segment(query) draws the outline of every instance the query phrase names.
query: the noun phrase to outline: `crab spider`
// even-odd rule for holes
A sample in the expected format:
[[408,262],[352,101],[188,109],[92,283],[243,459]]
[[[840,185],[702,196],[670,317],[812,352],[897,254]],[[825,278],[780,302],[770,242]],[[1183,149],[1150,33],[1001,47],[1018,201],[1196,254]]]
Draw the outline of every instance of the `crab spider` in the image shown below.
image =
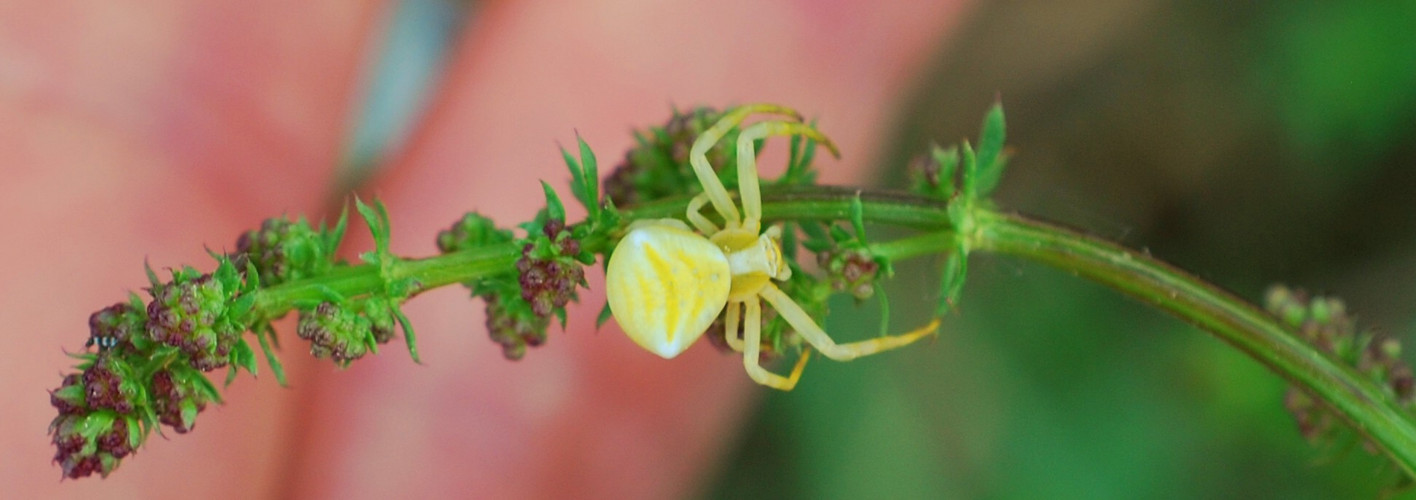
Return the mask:
[[[801,121],[800,115],[786,107],[761,104],[734,108],[697,138],[690,151],[690,163],[704,191],[689,203],[686,218],[692,226],[675,219],[645,220],[632,224],[613,252],[606,270],[607,299],[612,313],[627,335],[640,346],[667,359],[684,352],[725,310],[726,338],[733,351],[742,352],[745,369],[755,382],[781,390],[791,390],[798,381],[810,353],[805,351],[787,377],[771,372],[760,366],[762,302],[769,304],[809,344],[829,358],[844,361],[904,346],[936,331],[938,321],[909,333],[841,344],[834,342],[799,305],[772,283],[789,279],[792,272],[781,252],[781,225],[761,230],[761,201],[753,142],[772,136],[799,135],[815,140],[837,154],[836,146],[823,134]],[[726,134],[752,114],[780,115],[788,119],[757,122],[741,130],[736,141],[741,211],[732,202],[729,194],[707,161],[706,152]],[[708,203],[723,218],[724,228],[716,225],[700,212]]]

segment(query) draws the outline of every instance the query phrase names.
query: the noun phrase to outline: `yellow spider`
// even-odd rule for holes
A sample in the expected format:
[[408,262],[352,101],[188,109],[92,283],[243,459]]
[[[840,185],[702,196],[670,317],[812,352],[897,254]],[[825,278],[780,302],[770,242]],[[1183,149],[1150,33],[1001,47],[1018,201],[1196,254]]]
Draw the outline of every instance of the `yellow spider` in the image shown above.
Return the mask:
[[[689,203],[686,216],[697,232],[676,218],[634,222],[616,247],[607,266],[606,281],[607,298],[612,313],[627,335],[640,346],[667,359],[677,356],[700,337],[726,306],[726,339],[733,351],[742,352],[745,369],[755,382],[782,390],[793,389],[810,355],[805,350],[788,377],[772,373],[758,364],[761,345],[761,301],[766,300],[809,344],[829,358],[844,361],[907,345],[937,330],[938,321],[908,333],[837,345],[800,306],[771,282],[789,280],[791,272],[781,253],[779,225],[761,232],[761,201],[753,142],[770,136],[799,135],[811,138],[836,153],[835,145],[817,130],[801,122],[800,115],[788,108],[764,103],[734,108],[698,137],[690,150],[690,162],[705,191]],[[755,113],[788,116],[789,120],[761,121],[743,129],[736,140],[741,214],[705,157],[707,152],[722,136]],[[726,223],[721,230],[700,212],[709,202]]]

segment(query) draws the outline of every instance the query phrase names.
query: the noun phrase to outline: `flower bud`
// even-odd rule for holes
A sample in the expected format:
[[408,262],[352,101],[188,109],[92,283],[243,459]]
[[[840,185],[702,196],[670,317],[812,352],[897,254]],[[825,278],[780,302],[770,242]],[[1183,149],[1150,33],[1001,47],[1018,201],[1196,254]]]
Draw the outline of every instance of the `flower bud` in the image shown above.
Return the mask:
[[[627,207],[676,195],[696,193],[702,190],[688,159],[692,145],[703,131],[712,126],[723,114],[710,108],[697,108],[686,113],[676,112],[662,127],[655,127],[646,132],[635,132],[639,144],[627,153],[624,159],[604,181],[604,194],[618,207]],[[736,131],[732,131],[706,153],[709,164],[720,171],[735,157]]]
[[850,250],[839,248],[834,248],[817,254],[818,263],[825,272],[832,289],[849,293],[858,300],[865,300],[874,295],[875,283],[880,267],[868,252],[861,250]]
[[132,349],[134,337],[145,335],[146,331],[146,313],[129,303],[121,302],[95,312],[89,317],[90,337],[86,346],[96,346],[101,350],[121,347],[125,349]]
[[378,343],[386,342],[393,337],[392,318],[386,318],[377,325],[366,316],[331,302],[322,302],[312,310],[301,311],[296,331],[299,337],[311,342],[311,354],[318,358],[328,358],[341,366],[347,366],[349,362],[361,358]]
[[502,346],[504,356],[510,360],[518,360],[523,357],[528,346],[535,347],[545,342],[550,321],[550,316],[536,314],[520,297],[489,294],[483,297],[486,304],[486,326],[491,339]]
[[583,266],[576,259],[580,249],[579,243],[562,221],[552,219],[546,222],[542,230],[545,239],[534,239],[523,246],[522,257],[516,262],[522,298],[531,304],[532,310],[539,316],[549,317],[558,309],[562,308],[576,297],[576,287],[585,285]]
[[161,423],[172,427],[178,434],[187,433],[193,428],[197,414],[204,410],[210,399],[201,389],[194,377],[201,377],[199,373],[177,374],[171,370],[163,369],[154,374],[149,387],[149,395],[152,400],[153,408]]
[[76,479],[89,476],[96,472],[105,477],[119,465],[120,460],[133,452],[138,440],[133,432],[139,427],[136,417],[119,417],[107,410],[81,415],[61,415],[51,423],[50,430],[56,450],[54,461],[60,464],[65,478]]
[[328,238],[324,232],[315,230],[302,218],[294,222],[282,216],[264,220],[260,229],[244,232],[236,241],[236,251],[230,255],[238,271],[244,272],[248,263],[253,265],[260,277],[261,283],[267,286],[319,275],[332,266],[334,248],[329,247],[337,244],[336,238]]
[[147,308],[147,326],[149,336],[155,341],[179,348],[189,357],[191,366],[203,371],[208,371],[228,365],[230,352],[238,340],[241,331],[218,324],[218,320],[232,301],[237,291],[227,289],[211,275],[183,271],[175,274],[172,282],[155,285],[150,291],[153,297]]
[[109,409],[121,414],[133,413],[133,396],[137,391],[137,383],[128,379],[131,371],[122,359],[105,354],[99,356],[82,374],[82,382],[85,392],[85,405],[92,409]]

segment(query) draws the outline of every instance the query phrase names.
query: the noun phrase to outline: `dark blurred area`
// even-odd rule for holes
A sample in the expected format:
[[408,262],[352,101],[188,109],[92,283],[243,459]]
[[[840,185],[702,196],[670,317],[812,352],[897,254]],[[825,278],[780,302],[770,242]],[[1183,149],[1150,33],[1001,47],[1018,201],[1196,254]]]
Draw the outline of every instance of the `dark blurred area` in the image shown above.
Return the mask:
[[[904,165],[932,141],[947,144],[976,136],[983,113],[997,95],[1007,109],[1009,142],[1015,154],[996,199],[1001,206],[1075,226],[1151,253],[1254,301],[1275,281],[1344,298],[1362,325],[1411,343],[1416,314],[1416,1],[1325,2],[986,1],[904,100],[898,130],[880,157],[882,185],[901,186]],[[1372,498],[1384,494],[1397,476],[1356,442],[1320,449],[1304,441],[1282,403],[1285,383],[1242,353],[1177,320],[1065,273],[1014,259],[977,255],[959,308],[934,344],[852,362],[814,361],[795,392],[769,395],[704,494],[713,498]],[[932,307],[938,262],[904,262],[891,287],[897,331]],[[838,338],[864,337],[875,331],[876,305],[854,307],[849,299],[838,302],[826,326]]]

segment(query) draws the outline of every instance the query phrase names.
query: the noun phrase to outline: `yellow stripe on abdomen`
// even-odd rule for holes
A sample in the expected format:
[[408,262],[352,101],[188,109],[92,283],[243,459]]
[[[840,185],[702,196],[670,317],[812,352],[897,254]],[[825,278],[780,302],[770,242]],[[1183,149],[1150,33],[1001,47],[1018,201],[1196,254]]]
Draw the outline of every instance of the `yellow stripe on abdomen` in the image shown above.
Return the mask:
[[607,297],[612,313],[627,335],[639,345],[668,359],[678,355],[696,340],[718,315],[726,303],[731,279],[727,260],[719,248],[700,235],[681,227],[682,223],[655,222],[637,226],[622,239],[612,255],[606,274]]

